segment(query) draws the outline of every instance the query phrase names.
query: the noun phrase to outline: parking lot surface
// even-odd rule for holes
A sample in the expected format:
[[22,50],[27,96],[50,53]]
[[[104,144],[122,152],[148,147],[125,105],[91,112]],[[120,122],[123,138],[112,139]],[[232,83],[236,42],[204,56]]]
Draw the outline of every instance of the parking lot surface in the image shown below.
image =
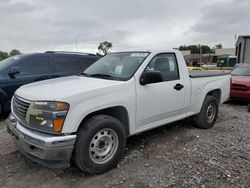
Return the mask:
[[73,167],[63,170],[49,169],[39,165],[25,158],[18,152],[6,130],[4,119],[0,120],[0,187],[71,187],[136,187],[140,188],[149,187],[244,187],[250,187],[250,114],[247,110],[246,105],[242,105],[229,103],[221,105],[219,115],[217,122],[213,128],[208,130],[203,130],[195,128],[190,120],[181,121],[129,138],[125,154],[118,167],[102,175],[90,177],[85,175],[75,167]]

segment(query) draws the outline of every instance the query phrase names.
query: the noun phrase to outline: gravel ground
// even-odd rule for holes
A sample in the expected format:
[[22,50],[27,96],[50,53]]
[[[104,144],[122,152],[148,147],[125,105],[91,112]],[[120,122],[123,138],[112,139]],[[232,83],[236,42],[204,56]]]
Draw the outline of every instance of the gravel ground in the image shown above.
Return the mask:
[[52,170],[39,165],[23,157],[16,149],[6,130],[4,120],[0,124],[0,187],[33,187],[37,186],[42,187],[105,187],[136,187],[140,188],[149,187],[226,187],[250,187],[250,113],[248,113],[245,106],[234,104],[223,104],[220,108],[219,116],[216,124],[214,128],[207,130],[203,130],[194,128],[189,120],[181,121],[129,138],[125,155],[118,167],[102,175],[90,177],[83,174],[77,168],[73,167],[63,170]]

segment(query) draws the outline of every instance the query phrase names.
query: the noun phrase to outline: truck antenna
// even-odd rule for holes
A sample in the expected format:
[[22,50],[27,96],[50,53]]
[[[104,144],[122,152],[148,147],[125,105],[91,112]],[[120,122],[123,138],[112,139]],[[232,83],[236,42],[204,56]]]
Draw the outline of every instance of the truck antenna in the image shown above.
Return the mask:
[[75,42],[76,54],[77,56],[77,36],[75,36]]

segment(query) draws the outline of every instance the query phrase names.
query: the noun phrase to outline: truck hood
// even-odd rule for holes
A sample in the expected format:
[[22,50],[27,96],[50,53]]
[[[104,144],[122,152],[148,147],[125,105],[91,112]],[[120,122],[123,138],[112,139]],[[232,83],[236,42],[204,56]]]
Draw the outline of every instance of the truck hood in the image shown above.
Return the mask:
[[18,89],[15,94],[25,99],[30,100],[43,100],[56,101],[54,100],[61,101],[68,101],[64,100],[75,95],[84,94],[84,97],[90,97],[89,94],[94,95],[100,95],[106,92],[110,92],[118,87],[113,87],[115,86],[121,85],[125,82],[119,81],[109,80],[103,79],[86,77],[82,76],[69,76],[71,77],[66,77],[37,82],[23,86]]

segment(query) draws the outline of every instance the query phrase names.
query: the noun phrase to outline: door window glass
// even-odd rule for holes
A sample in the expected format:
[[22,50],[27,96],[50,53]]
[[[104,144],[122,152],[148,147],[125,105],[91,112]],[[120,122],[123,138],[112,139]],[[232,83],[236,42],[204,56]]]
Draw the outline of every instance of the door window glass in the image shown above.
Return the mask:
[[163,77],[163,81],[165,81],[178,80],[179,78],[178,66],[177,63],[176,58],[174,54],[162,54],[155,56],[151,61],[148,66],[147,65],[146,71],[160,71]]
[[78,59],[75,57],[56,56],[54,59],[53,63],[54,65],[55,72],[69,72],[76,73],[81,72],[82,69],[79,62],[78,63]]
[[51,58],[43,56],[45,57],[38,57],[27,60],[23,62],[18,65],[20,69],[20,74],[40,74],[49,73],[50,71],[50,59]]

